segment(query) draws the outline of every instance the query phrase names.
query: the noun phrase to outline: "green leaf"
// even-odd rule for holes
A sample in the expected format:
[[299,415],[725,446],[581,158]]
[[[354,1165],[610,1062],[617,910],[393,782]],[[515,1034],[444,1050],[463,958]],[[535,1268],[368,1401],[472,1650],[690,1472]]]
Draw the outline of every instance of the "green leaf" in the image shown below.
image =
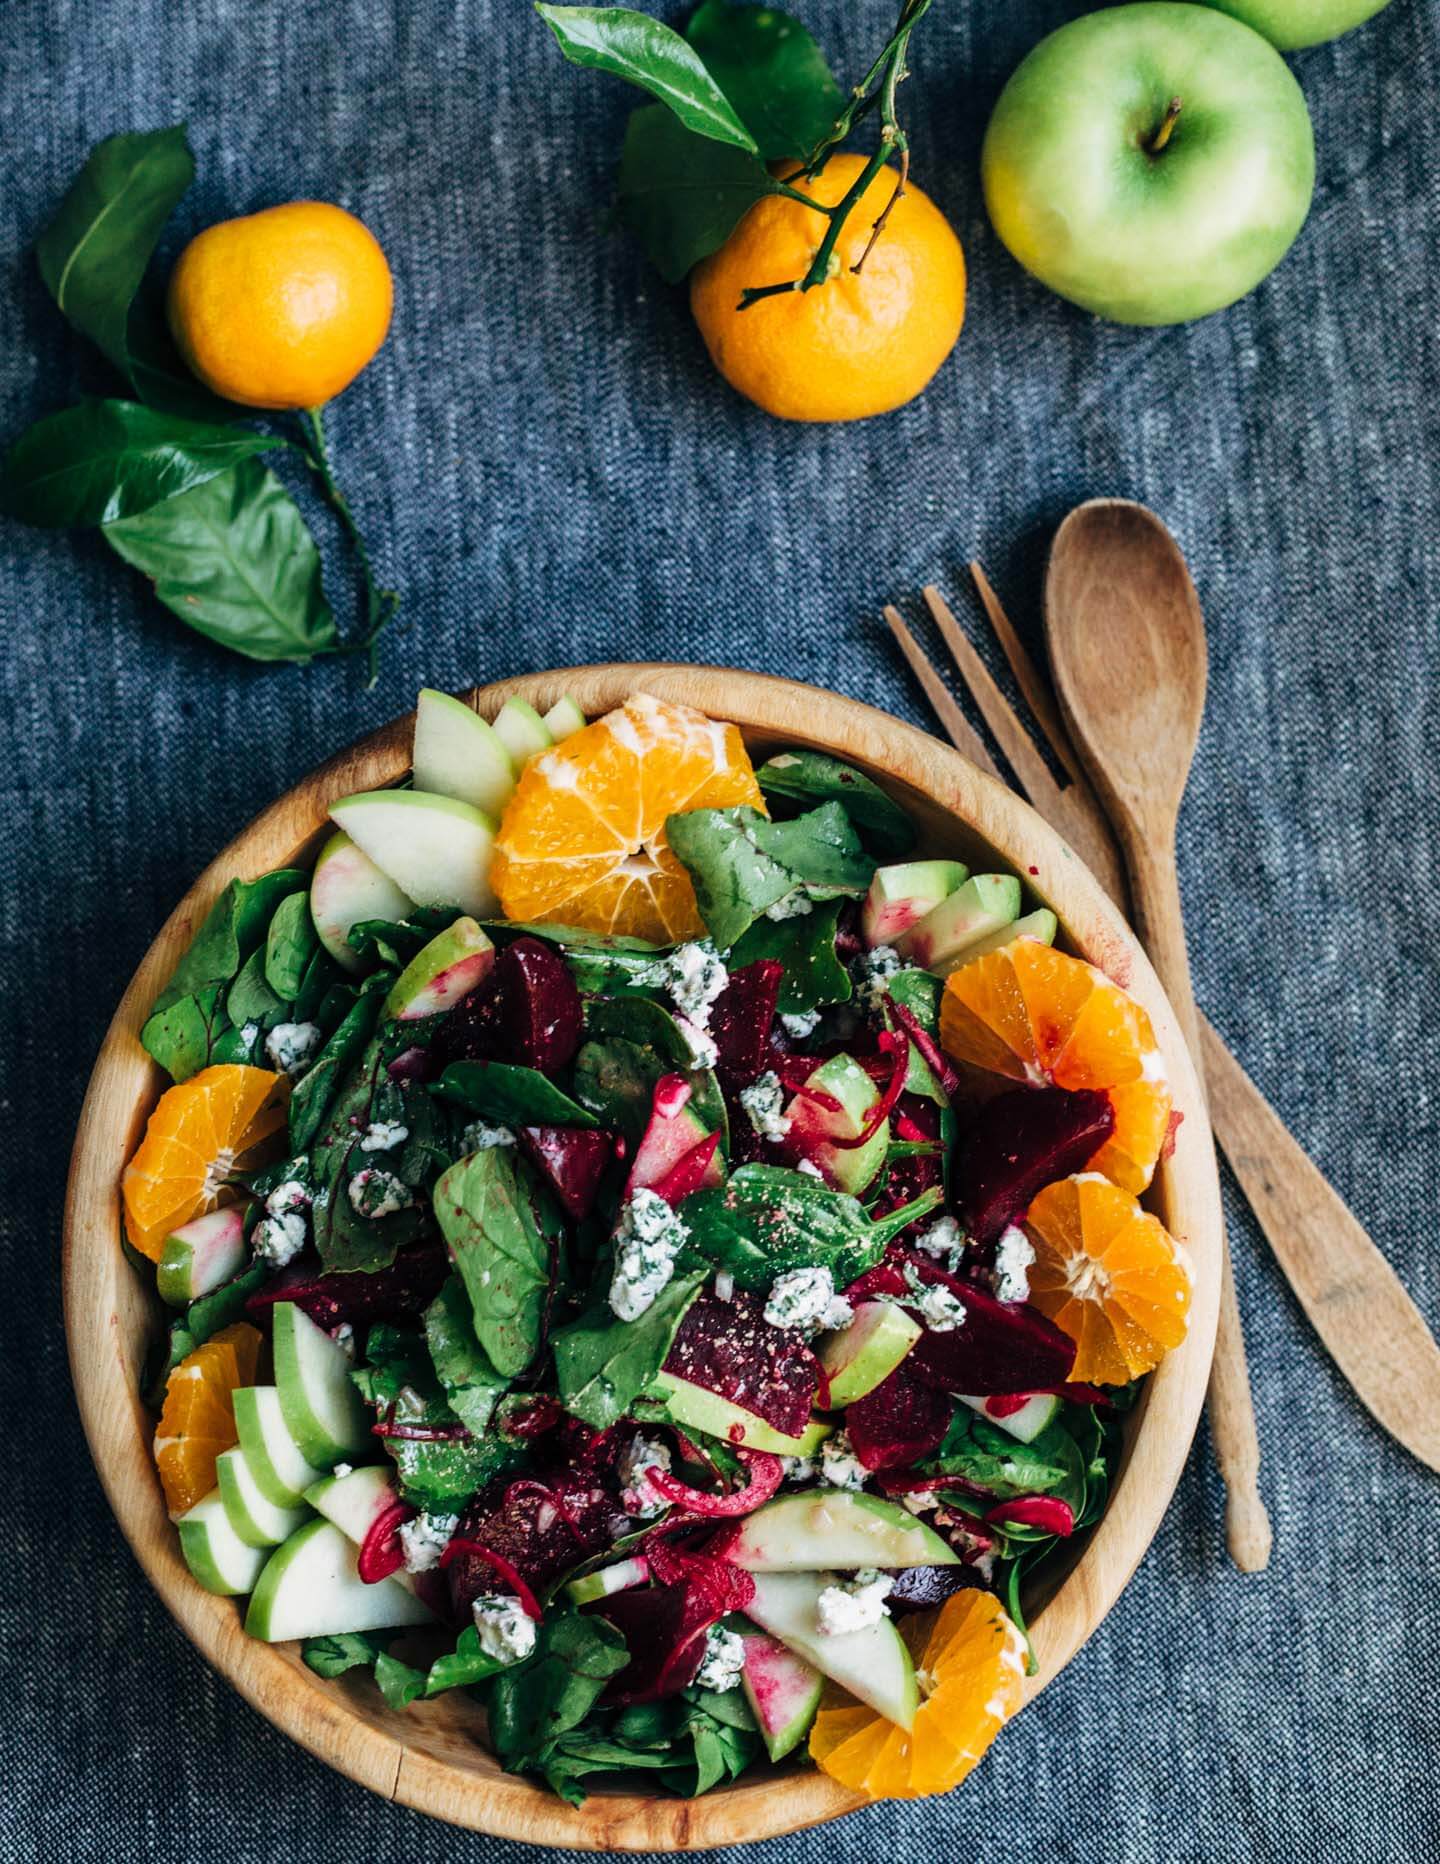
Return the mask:
[[225,986],[218,982],[152,1013],[139,1032],[142,1046],[178,1083],[186,1080],[213,1061],[221,1041],[234,1031],[224,1007]]
[[874,863],[865,853],[842,807],[833,801],[790,821],[772,822],[748,806],[696,810],[667,818],[666,838],[694,881],[699,909],[718,947],[728,950],[759,917],[800,890],[812,899],[863,894],[874,871]]
[[814,39],[799,21],[774,7],[729,4],[727,0],[705,0],[688,23],[686,35],[758,144],[763,159],[807,156],[832,127],[844,104],[842,93]]
[[299,1153],[308,1149],[320,1129],[341,1081],[361,1056],[372,1037],[391,980],[384,974],[377,974],[364,983],[357,998],[293,1089],[289,1110],[289,1133],[292,1150]]
[[128,322],[132,302],[165,222],[193,179],[194,163],[183,124],[155,131],[119,134],[98,143],[63,198],[55,216],[36,243],[41,276],[63,315],[123,372],[129,373]]
[[751,828],[757,846],[795,876],[812,898],[861,895],[868,889],[876,864],[865,852],[843,806],[833,800],[790,820],[772,822],[761,816]]
[[728,1115],[714,1071],[693,1068],[691,1050],[674,1017],[657,1001],[627,994],[619,998],[594,997],[586,1005],[586,1028],[591,1038],[577,1055],[573,1085],[576,1098],[598,1118],[599,1123],[638,1143],[649,1120],[655,1084],[667,1073],[684,1075],[691,1088],[690,1107],[707,1132],[721,1131],[723,1145],[728,1139]]
[[465,1061],[449,1065],[431,1091],[482,1119],[511,1126],[546,1125],[596,1126],[596,1117],[569,1097],[540,1071],[519,1065],[479,1061]]
[[294,1003],[300,995],[310,966],[320,948],[310,911],[308,893],[298,892],[284,899],[273,917],[267,930],[264,952],[264,976],[269,989],[285,1004]]
[[758,146],[695,51],[677,32],[645,14],[621,7],[558,6],[541,2],[535,9],[551,29],[566,59],[577,65],[618,76],[655,96],[689,131],[754,154]]
[[308,885],[308,875],[301,869],[286,868],[272,871],[253,880],[232,880],[217,898],[155,1004],[159,1011],[213,983],[228,983],[236,977],[246,958],[261,944],[271,917],[284,897]]
[[427,1673],[407,1664],[385,1652],[380,1652],[375,1659],[374,1670],[376,1683],[387,1706],[397,1711],[408,1707],[410,1703],[426,1693]]
[[785,967],[777,1006],[780,1013],[795,1014],[827,1004],[846,1001],[852,996],[852,981],[836,950],[836,932],[842,902],[836,901],[815,908],[810,914],[777,921],[758,919],[732,948],[726,959],[732,972],[760,959],[776,959]]
[[307,662],[338,647],[335,619],[322,590],[320,555],[296,504],[275,475],[252,458],[137,516],[104,525],[102,534],[121,557],[152,580],[160,600],[185,623],[218,644],[259,662]]
[[472,1623],[461,1632],[454,1650],[435,1659],[429,1670],[424,1692],[428,1698],[454,1687],[470,1687],[495,1675],[509,1666],[505,1661],[490,1655],[481,1648],[477,1628]]
[[531,1173],[511,1159],[508,1148],[491,1147],[452,1164],[435,1186],[433,1201],[436,1216],[470,1299],[476,1337],[497,1371],[507,1378],[519,1377],[539,1350],[551,1277],[551,1241],[559,1225],[550,1212],[543,1230],[537,1212],[541,1199]]
[[[425,1228],[425,1189],[440,1161],[433,1141],[437,1122],[434,1104],[419,1083],[391,1080],[387,1067],[407,1038],[402,1025],[393,1025],[372,1041],[328,1107],[310,1153],[312,1178],[316,1188],[312,1208],[314,1244],[324,1266],[332,1272],[368,1272],[388,1266],[400,1248],[415,1240]],[[356,1209],[348,1192],[352,1178],[367,1166],[393,1174],[411,1191],[411,1205],[378,1217]],[[409,1134],[400,1152],[366,1153],[360,1145],[369,1126],[379,1121],[403,1124]],[[292,1145],[301,1150],[292,1128]]]
[[707,1278],[708,1270],[702,1269],[675,1275],[646,1311],[629,1323],[618,1320],[603,1297],[584,1315],[554,1335],[553,1346],[560,1400],[568,1412],[596,1428],[604,1429],[621,1419],[662,1368],[682,1320]]
[[917,838],[916,829],[905,811],[868,777],[854,767],[824,753],[809,751],[779,753],[760,766],[755,775],[764,794],[802,802],[837,802],[884,860],[894,859],[912,850]]
[[127,328],[128,376],[137,396],[152,408],[188,419],[220,424],[247,417],[252,411],[208,391],[185,365],[173,340],[161,308],[141,294],[131,306]]
[[284,1006],[281,1000],[270,988],[266,980],[264,947],[260,947],[249,956],[226,996],[226,1012],[232,1023],[241,1028],[249,1024],[266,1025],[278,1017]]
[[520,1665],[510,1667],[495,1680],[489,1703],[489,1728],[496,1752],[507,1771],[540,1763],[559,1738],[577,1726],[591,1710],[611,1678],[627,1666],[628,1655],[622,1635],[603,1618],[551,1610],[540,1627],[534,1654]]
[[382,1646],[374,1635],[363,1633],[343,1633],[334,1635],[306,1638],[302,1644],[301,1655],[305,1664],[323,1678],[333,1678],[357,1667],[372,1668],[382,1652]]
[[1022,1444],[978,1415],[958,1407],[938,1452],[921,1466],[926,1475],[954,1476],[1003,1500],[1026,1494],[1060,1494],[1078,1513],[1084,1499],[1085,1465],[1075,1438],[1058,1422],[1050,1424],[1028,1444]]
[[243,460],[285,444],[274,437],[189,421],[124,400],[90,400],[39,421],[22,434],[0,463],[0,511],[27,524],[54,528],[99,525],[132,518],[229,470]]
[[261,1286],[269,1272],[265,1264],[256,1262],[250,1265],[233,1279],[192,1302],[168,1330],[162,1351],[147,1378],[147,1401],[159,1406],[169,1374],[189,1354],[223,1328],[244,1317],[246,1300]]
[[627,123],[618,173],[617,206],[619,217],[640,242],[648,257],[668,283],[678,284],[696,263],[721,247],[745,213],[758,200],[782,190],[759,159],[745,151],[692,134],[661,104],[633,110]]
[[451,1275],[424,1314],[425,1337],[434,1370],[444,1388],[448,1402],[458,1418],[478,1437],[488,1429],[498,1401],[509,1384],[490,1362],[475,1333],[469,1299],[460,1276]]

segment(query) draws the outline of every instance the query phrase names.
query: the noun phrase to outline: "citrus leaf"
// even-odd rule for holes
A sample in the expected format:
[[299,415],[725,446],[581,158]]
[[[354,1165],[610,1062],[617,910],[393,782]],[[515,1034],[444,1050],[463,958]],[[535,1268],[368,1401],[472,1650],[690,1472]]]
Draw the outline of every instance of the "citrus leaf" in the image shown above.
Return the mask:
[[158,598],[192,628],[225,647],[260,662],[306,662],[337,647],[336,621],[323,593],[319,552],[297,506],[274,474],[251,458],[140,515],[104,525],[102,533],[120,556],[153,580]]
[[736,5],[727,0],[704,0],[687,25],[685,34],[755,140],[764,159],[807,156],[832,127],[844,104],[842,93],[814,39],[799,21],[771,6]]
[[720,247],[751,205],[779,188],[757,157],[688,132],[663,105],[651,105],[633,111],[627,124],[618,177],[618,213],[668,283],[679,283],[696,263]]
[[273,437],[183,419],[123,400],[90,400],[37,422],[19,437],[0,465],[0,509],[22,521],[36,526],[59,527],[105,524],[132,517],[223,473],[244,459],[284,444]]
[[703,137],[755,154],[758,146],[694,49],[677,32],[644,14],[621,7],[557,6],[540,2],[535,9],[551,29],[565,57],[577,65],[615,75],[649,92],[668,108],[684,127]]

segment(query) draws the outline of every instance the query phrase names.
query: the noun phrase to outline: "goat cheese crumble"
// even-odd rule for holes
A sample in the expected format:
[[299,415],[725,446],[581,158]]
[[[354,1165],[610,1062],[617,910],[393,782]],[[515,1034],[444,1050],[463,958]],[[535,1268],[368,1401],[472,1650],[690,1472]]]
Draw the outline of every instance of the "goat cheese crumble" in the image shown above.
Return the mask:
[[414,1574],[429,1571],[438,1566],[442,1553],[458,1527],[458,1514],[432,1514],[423,1512],[400,1526],[399,1533],[405,1570]]
[[661,1512],[669,1503],[652,1487],[647,1478],[651,1470],[670,1471],[672,1464],[671,1450],[664,1442],[636,1432],[622,1453],[617,1471],[622,1487],[621,1499],[627,1513],[639,1519],[648,1519]]
[[251,1246],[255,1256],[273,1268],[284,1268],[304,1249],[307,1233],[306,1219],[302,1211],[287,1211],[280,1214],[265,1217],[255,1225],[250,1238]]
[[744,1663],[744,1643],[741,1635],[713,1624],[706,1632],[705,1654],[693,1681],[696,1686],[718,1692],[725,1692],[739,1685]]
[[690,1233],[685,1223],[655,1191],[639,1188],[623,1207],[614,1239],[615,1247],[614,1268],[608,1302],[618,1318],[630,1322],[646,1312],[673,1276],[676,1255]]
[[804,1040],[814,1033],[821,1019],[820,1009],[811,1009],[795,1013],[782,1013],[779,1019],[786,1032],[795,1040]]
[[782,1465],[782,1481],[812,1484],[820,1478],[821,1466],[818,1458],[790,1455],[782,1455],[779,1459]]
[[712,1006],[726,986],[729,976],[727,968],[709,941],[693,941],[682,944],[666,956],[636,973],[635,982],[665,990],[682,1015],[702,1027],[707,1023]]
[[879,945],[857,957],[851,965],[851,972],[855,985],[855,1000],[864,1010],[877,1014],[881,1013],[884,999],[888,993],[885,988],[886,980],[905,967],[904,962],[897,951],[890,945]]
[[409,1187],[393,1174],[377,1167],[366,1167],[350,1178],[348,1185],[348,1196],[353,1209],[360,1215],[373,1219],[379,1219],[410,1207],[414,1201]]
[[481,1595],[472,1602],[472,1616],[482,1651],[497,1661],[508,1665],[529,1656],[536,1643],[536,1624],[525,1611],[517,1595]]
[[740,1090],[739,1100],[757,1134],[764,1138],[777,1139],[784,1137],[790,1130],[791,1122],[784,1114],[784,1089],[777,1074],[770,1070],[761,1074],[752,1084]]
[[479,1119],[468,1124],[462,1132],[460,1142],[466,1153],[516,1145],[516,1135],[510,1127],[502,1125],[491,1125]]
[[697,1069],[712,1069],[718,1061],[718,1048],[706,1027],[682,1014],[675,1019],[675,1025],[680,1032],[690,1052],[692,1066]]
[[868,1629],[890,1614],[886,1600],[894,1585],[893,1577],[876,1569],[860,1569],[851,1579],[823,1588],[817,1600],[817,1619],[819,1632],[825,1636],[842,1635]]
[[808,1158],[802,1158],[797,1161],[795,1169],[802,1174],[815,1179],[821,1182],[825,1182],[825,1175],[818,1165]]
[[318,1048],[323,1038],[321,1026],[312,1022],[278,1024],[268,1034],[265,1041],[265,1053],[274,1068],[287,1075],[294,1075],[301,1071]]
[[957,1269],[967,1247],[967,1237],[955,1216],[945,1215],[914,1237],[914,1247],[938,1260],[953,1274]]
[[378,1121],[371,1123],[359,1141],[359,1149],[366,1153],[392,1150],[406,1141],[409,1136],[409,1128],[397,1121]]
[[813,911],[812,901],[802,889],[798,889],[766,908],[765,917],[772,921],[784,921],[808,915]]
[[811,1332],[843,1327],[853,1319],[853,1308],[835,1289],[832,1271],[828,1266],[816,1265],[789,1271],[778,1277],[772,1285],[764,1312],[764,1319],[774,1326]]
[[1009,1225],[1002,1233],[997,1244],[991,1280],[995,1294],[1000,1301],[1008,1303],[1025,1302],[1029,1296],[1028,1268],[1035,1262],[1035,1249],[1019,1226]]
[[824,1441],[821,1447],[820,1473],[824,1481],[838,1488],[858,1491],[863,1488],[867,1472],[855,1455],[848,1432],[842,1429]]
[[906,1280],[914,1298],[906,1304],[914,1307],[928,1328],[934,1332],[952,1331],[964,1323],[967,1311],[965,1305],[954,1292],[942,1283],[923,1283],[913,1269],[906,1267]]

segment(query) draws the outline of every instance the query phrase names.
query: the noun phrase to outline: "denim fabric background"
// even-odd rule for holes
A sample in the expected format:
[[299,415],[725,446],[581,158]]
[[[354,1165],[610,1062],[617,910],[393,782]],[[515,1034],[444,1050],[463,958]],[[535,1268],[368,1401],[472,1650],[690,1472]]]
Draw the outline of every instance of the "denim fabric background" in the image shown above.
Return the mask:
[[[371,694],[348,663],[265,672],[188,637],[100,542],[0,527],[4,720],[1,1372],[9,1457],[1,1615],[0,1860],[415,1864],[517,1855],[366,1795],[284,1740],[212,1675],[151,1595],[107,1513],[69,1398],[56,1273],[62,1185],[83,1083],[115,999],[173,901],[215,849],[310,765],[411,704],[414,692],[588,659],[678,657],[787,672],[927,721],[877,612],[932,578],[965,606],[964,561],[976,553],[1032,630],[1046,543],[1067,507],[1097,493],[1143,498],[1170,521],[1192,562],[1211,628],[1211,702],[1183,823],[1183,873],[1199,997],[1438,1323],[1435,871],[1440,867],[1440,729],[1434,687],[1440,590],[1440,37],[1435,0],[1398,0],[1365,29],[1293,61],[1316,120],[1320,180],[1308,226],[1282,269],[1244,303],[1193,328],[1147,332],[1100,325],[1022,276],[987,229],[976,173],[986,112],[1020,55],[1081,0],[940,0],[917,38],[907,108],[921,181],[960,229],[972,271],[962,344],[923,399],[892,417],[844,429],[783,426],[738,401],[711,371],[684,305],[602,221],[629,94],[566,66],[524,0],[12,0],[0,10],[0,429],[4,435],[109,378],[51,313],[28,249],[93,139],[188,118],[200,174],[175,230],[306,194],[342,201],[377,230],[397,274],[392,338],[331,420],[344,478],[406,606]],[[1238,1199],[1232,1229],[1276,1540],[1269,1573],[1243,1579],[1227,1564],[1204,1430],[1177,1500],[1119,1608],[959,1793],[939,1803],[877,1808],[766,1850],[785,1864],[846,1864],[875,1857],[1187,1864],[1193,1860],[1413,1864],[1440,1856],[1435,1677],[1440,1673],[1440,1485],[1376,1430],[1315,1341]],[[893,0],[794,0],[842,72],[864,68]]]

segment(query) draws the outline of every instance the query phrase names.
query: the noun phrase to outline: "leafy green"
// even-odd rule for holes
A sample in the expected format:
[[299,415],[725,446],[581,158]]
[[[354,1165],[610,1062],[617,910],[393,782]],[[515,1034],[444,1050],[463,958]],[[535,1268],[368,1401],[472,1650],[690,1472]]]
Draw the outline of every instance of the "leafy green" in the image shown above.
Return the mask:
[[234,428],[189,421],[128,401],[91,399],[35,423],[19,437],[0,464],[0,511],[31,525],[56,528],[101,525],[134,517],[225,472],[241,461],[285,444],[276,438]]
[[476,1627],[472,1624],[465,1627],[460,1634],[453,1652],[446,1653],[435,1659],[430,1668],[425,1688],[425,1695],[433,1696],[453,1687],[469,1687],[486,1680],[508,1667],[507,1663],[488,1654],[482,1649]]
[[254,459],[249,459],[135,516],[103,525],[102,534],[123,559],[152,580],[159,599],[189,626],[219,644],[257,661],[306,663],[339,647],[335,619],[323,592],[319,552],[295,502],[275,475]]
[[719,947],[729,950],[755,920],[802,888],[811,899],[864,892],[874,871],[842,806],[832,801],[790,821],[772,822],[748,806],[693,811],[667,818],[666,831],[672,849],[691,874],[701,915]]
[[319,1131],[343,1077],[357,1062],[372,1038],[391,979],[383,972],[366,979],[360,992],[293,1090],[289,1110],[289,1131],[292,1148],[297,1152],[306,1150]]
[[[884,979],[883,988],[893,1001],[907,1010],[924,1031],[938,1039],[939,1004],[943,989],[942,981],[925,970],[907,967]],[[947,1115],[950,1111],[949,1097],[918,1047],[912,1041],[908,1051],[906,1091],[930,1099],[938,1104]]]
[[849,1000],[853,992],[852,981],[836,950],[836,933],[842,902],[835,901],[817,907],[809,913],[784,920],[758,919],[733,946],[727,958],[732,971],[761,959],[777,959],[785,967],[777,1005],[782,1014],[796,1014],[822,1005]]
[[[495,1431],[485,1435],[454,1439],[387,1438],[384,1445],[395,1466],[401,1497],[420,1508],[441,1511],[460,1506],[491,1478],[522,1460],[524,1452]],[[367,1402],[384,1408],[396,1402],[403,1390],[410,1404],[419,1399],[419,1414],[410,1413],[408,1421],[435,1428],[447,1428],[460,1422],[436,1373],[425,1337],[410,1329],[379,1322],[369,1329],[363,1361],[352,1374],[353,1383]]]
[[474,1435],[481,1435],[488,1429],[497,1403],[509,1383],[490,1362],[475,1334],[470,1305],[463,1282],[453,1274],[424,1313],[425,1338],[433,1366],[452,1410]]
[[449,1065],[431,1091],[464,1107],[468,1112],[484,1120],[513,1126],[548,1125],[596,1126],[595,1116],[580,1106],[538,1070],[518,1065],[480,1061],[463,1061]]
[[542,1769],[548,1785],[574,1805],[585,1797],[579,1782],[588,1776],[643,1771],[653,1775],[655,1782],[684,1797],[695,1797],[725,1780],[736,1778],[757,1754],[760,1744],[753,1716],[740,1690],[722,1693],[691,1687],[676,1698],[613,1710],[598,1710],[555,1743]]
[[252,1023],[264,1026],[284,1012],[284,1004],[266,982],[265,950],[261,946],[249,955],[226,995],[225,1010],[232,1023],[241,1029]]
[[1085,1464],[1074,1435],[1058,1420],[1041,1431],[1029,1444],[1023,1444],[979,1415],[958,1407],[938,1451],[921,1466],[926,1475],[954,1476],[1002,1500],[1029,1494],[1056,1494],[1078,1512],[1084,1501]]
[[748,209],[758,200],[781,191],[761,160],[743,150],[690,133],[663,104],[635,109],[628,119],[619,166],[617,212],[668,284],[678,284],[695,265],[723,244]]
[[265,1264],[256,1262],[250,1265],[237,1276],[190,1303],[183,1314],[170,1325],[159,1354],[147,1373],[147,1396],[159,1400],[170,1372],[189,1354],[223,1328],[244,1316],[246,1300],[263,1284],[268,1272]]
[[320,1676],[329,1679],[361,1666],[372,1669],[383,1648],[379,1640],[371,1633],[342,1633],[308,1638],[302,1642],[301,1655],[305,1664]]
[[527,1167],[511,1158],[508,1148],[491,1146],[451,1165],[434,1188],[434,1211],[470,1300],[476,1337],[496,1370],[509,1379],[520,1375],[539,1351],[551,1282],[552,1252],[561,1228],[560,1219]]
[[489,1700],[489,1731],[501,1764],[509,1771],[542,1769],[561,1737],[578,1727],[593,1707],[610,1679],[627,1666],[628,1654],[621,1634],[603,1618],[552,1610],[541,1625],[532,1656],[498,1675]]
[[143,1026],[139,1037],[143,1046],[177,1083],[185,1080],[216,1059],[225,1059],[216,1050],[232,1027],[223,1002],[225,986],[217,982],[160,1010],[155,1010]]
[[401,970],[437,933],[447,928],[459,914],[459,906],[416,906],[405,921],[368,920],[357,922],[348,929],[347,942],[361,957]]
[[552,1341],[561,1403],[571,1414],[597,1428],[607,1428],[624,1416],[662,1368],[681,1322],[708,1276],[704,1268],[675,1274],[648,1309],[632,1322],[619,1321],[603,1296],[576,1320],[556,1333]]
[[294,1003],[299,998],[309,970],[317,955],[323,956],[311,914],[307,892],[296,892],[281,902],[268,927],[264,951],[264,976],[269,989],[284,1003]]
[[580,66],[616,75],[657,97],[688,131],[755,154],[757,143],[691,46],[676,31],[644,14],[621,7],[560,6],[541,2],[535,9],[550,27],[567,60]]
[[685,34],[755,140],[763,159],[806,156],[831,128],[844,103],[843,95],[814,39],[799,21],[774,7],[729,4],[727,0],[705,0],[689,21]]
[[884,860],[899,858],[913,848],[917,838],[915,828],[905,811],[866,775],[843,761],[818,751],[784,752],[769,759],[756,770],[757,779],[767,798],[775,797],[804,802],[837,802]]
[[635,996],[619,998],[594,998],[586,1005],[587,1032],[598,1040],[588,1041],[577,1054],[572,1085],[575,1097],[606,1128],[623,1133],[631,1145],[639,1142],[649,1120],[655,1084],[666,1074],[682,1073],[691,1087],[690,1107],[708,1132],[721,1131],[723,1144],[729,1132],[724,1099],[713,1071],[692,1068],[690,1048],[674,1019],[659,1003]]
[[427,1693],[427,1674],[383,1651],[375,1658],[374,1671],[376,1683],[387,1706],[398,1711],[408,1707],[411,1702]]

